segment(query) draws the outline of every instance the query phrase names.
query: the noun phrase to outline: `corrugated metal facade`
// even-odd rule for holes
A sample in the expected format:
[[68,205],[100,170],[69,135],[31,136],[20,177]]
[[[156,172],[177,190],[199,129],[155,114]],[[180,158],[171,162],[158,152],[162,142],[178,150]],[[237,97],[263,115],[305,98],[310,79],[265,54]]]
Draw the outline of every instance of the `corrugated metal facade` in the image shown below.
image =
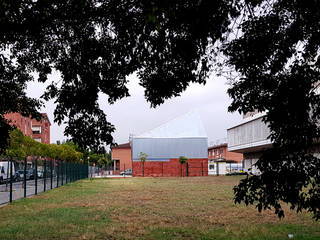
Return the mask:
[[263,116],[252,120],[231,128],[227,130],[228,140],[228,147],[229,151],[241,150],[242,149],[252,148],[264,145],[271,145],[271,141],[267,138],[270,134],[270,130],[266,124],[262,120]]
[[208,158],[208,151],[207,153],[208,146],[208,142],[207,138],[200,138],[132,138],[132,161],[140,161],[139,156],[140,152],[148,154],[147,161],[168,161],[174,158],[179,158],[180,156],[184,156],[190,159],[199,159]]

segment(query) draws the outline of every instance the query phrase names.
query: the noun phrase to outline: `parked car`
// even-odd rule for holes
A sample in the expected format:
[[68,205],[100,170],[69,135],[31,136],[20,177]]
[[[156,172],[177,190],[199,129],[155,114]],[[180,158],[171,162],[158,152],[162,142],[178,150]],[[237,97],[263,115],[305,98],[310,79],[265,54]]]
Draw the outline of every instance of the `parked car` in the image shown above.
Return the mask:
[[120,175],[132,175],[132,169],[127,169],[124,171],[120,172]]
[[14,181],[20,181],[24,179],[24,170],[17,170],[14,175],[13,177]]
[[44,176],[44,171],[42,170],[38,170],[37,173],[38,178],[43,178]]
[[27,179],[33,180],[35,175],[34,172],[35,174],[35,170],[34,169],[31,169],[27,170],[27,175],[26,176],[30,175],[29,176],[29,178]]
[[[24,179],[24,170],[17,170],[14,175],[14,181],[23,181]],[[29,180],[34,178],[33,175],[34,177],[33,171],[34,170],[30,169],[26,171],[26,180]]]

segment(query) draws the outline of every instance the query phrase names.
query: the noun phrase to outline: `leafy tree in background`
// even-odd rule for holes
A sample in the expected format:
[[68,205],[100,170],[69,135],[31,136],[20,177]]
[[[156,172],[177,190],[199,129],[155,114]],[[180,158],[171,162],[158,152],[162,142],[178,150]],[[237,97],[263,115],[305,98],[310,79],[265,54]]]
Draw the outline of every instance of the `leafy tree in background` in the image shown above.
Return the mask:
[[9,142],[9,146],[7,150],[6,151],[6,155],[13,157],[23,158],[26,157],[26,152],[24,148],[21,146],[23,145],[25,141],[25,137],[21,131],[17,129],[15,129],[11,131],[9,135],[10,138],[8,142]]
[[139,155],[140,162],[142,163],[142,168],[143,174],[142,174],[144,178],[144,166],[148,156],[146,153],[140,152]]
[[40,143],[28,136],[24,136],[22,132],[17,129],[15,129],[10,132],[9,146],[5,153],[9,156],[16,157],[21,159],[28,156],[43,157],[47,157],[64,161],[69,162],[80,162],[83,157],[82,153],[76,150],[69,144],[55,145],[57,144],[46,144]]
[[[305,209],[312,212],[316,218],[320,218],[320,166],[319,158],[313,157],[310,147],[315,139],[319,139],[320,98],[315,92],[319,79],[319,32],[320,12],[319,1],[252,0],[240,1],[223,0],[219,1],[201,0],[128,1],[124,0],[98,1],[89,0],[57,1],[4,1],[0,2],[0,103],[0,126],[1,136],[7,136],[9,126],[2,115],[13,110],[28,115],[36,112],[41,102],[26,97],[24,91],[27,82],[33,80],[31,73],[36,71],[42,83],[54,68],[61,74],[61,81],[50,85],[43,96],[45,100],[56,99],[55,122],[67,122],[65,133],[83,149],[99,151],[104,144],[111,144],[114,129],[97,103],[99,93],[105,93],[110,104],[128,95],[126,76],[136,72],[144,89],[146,98],[154,108],[170,97],[179,95],[191,82],[204,83],[214,65],[215,61],[219,62],[221,52],[228,58],[223,67],[229,66],[239,75],[232,80],[229,94],[233,100],[229,110],[245,113],[255,110],[268,112],[265,119],[271,130],[272,149],[265,152],[257,164],[262,173],[260,176],[250,176],[242,181],[235,189],[236,202],[243,201],[247,204],[256,204],[259,210],[273,207],[279,216],[283,216],[281,202],[288,203],[299,211]],[[1,139],[2,146],[6,142]]]
[[182,169],[183,164],[187,163],[188,159],[188,158],[184,156],[180,156],[179,159],[179,161],[181,165],[181,178],[183,176]]

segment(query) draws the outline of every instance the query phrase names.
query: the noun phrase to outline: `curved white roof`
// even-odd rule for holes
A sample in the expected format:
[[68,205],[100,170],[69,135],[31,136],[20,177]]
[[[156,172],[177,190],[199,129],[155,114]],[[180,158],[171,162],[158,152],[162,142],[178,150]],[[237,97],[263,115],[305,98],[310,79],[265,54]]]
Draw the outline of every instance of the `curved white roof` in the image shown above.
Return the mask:
[[207,135],[201,119],[198,113],[193,111],[182,116],[178,117],[151,130],[140,135],[132,137],[135,138],[207,138]]

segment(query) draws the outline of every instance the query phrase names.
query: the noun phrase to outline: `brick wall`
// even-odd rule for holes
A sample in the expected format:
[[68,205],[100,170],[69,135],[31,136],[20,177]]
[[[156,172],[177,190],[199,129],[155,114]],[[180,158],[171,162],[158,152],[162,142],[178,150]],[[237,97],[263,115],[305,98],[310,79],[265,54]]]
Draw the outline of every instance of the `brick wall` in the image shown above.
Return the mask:
[[[187,164],[181,164],[178,159],[170,159],[170,162],[156,161],[148,161],[144,162],[144,176],[153,177],[164,177],[173,176],[171,177],[180,176],[187,176]],[[189,176],[208,176],[208,159],[188,159],[188,170]],[[139,176],[143,176],[143,163],[139,161],[134,161],[132,164],[133,177]]]
[[226,151],[226,160],[230,160],[235,161],[238,163],[241,163],[243,159],[243,155],[242,153],[238,153]]

